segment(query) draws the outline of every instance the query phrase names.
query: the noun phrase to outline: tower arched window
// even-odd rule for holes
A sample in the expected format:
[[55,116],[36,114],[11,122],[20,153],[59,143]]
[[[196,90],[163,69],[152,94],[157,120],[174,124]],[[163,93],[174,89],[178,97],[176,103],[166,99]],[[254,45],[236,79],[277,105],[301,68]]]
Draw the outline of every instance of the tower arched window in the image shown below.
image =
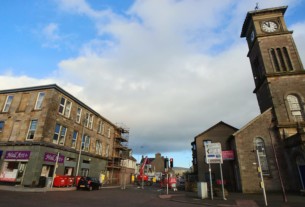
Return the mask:
[[279,48],[277,48],[276,51],[277,51],[277,55],[278,55],[281,66],[283,71],[287,71],[287,69],[284,59],[282,52],[283,51]]
[[271,47],[270,52],[271,56],[274,67],[276,72],[280,72],[280,68],[276,53],[274,49],[272,48]]
[[261,167],[261,168],[263,175],[270,175],[269,165],[268,164],[268,160],[266,154],[265,143],[263,139],[261,138],[256,138],[255,141],[255,146],[258,151],[258,156],[260,161]]
[[296,121],[304,121],[304,113],[303,109],[300,104],[299,98],[297,96],[293,95],[292,96],[291,94],[287,96],[287,99],[289,106],[290,111],[292,116],[295,122]]
[[288,51],[286,47],[284,47],[283,50],[285,58],[287,65],[289,71],[293,71],[293,67],[292,64]]
[[288,47],[283,47],[281,48],[271,48],[269,49],[269,53],[272,63],[275,72],[282,72],[293,71],[293,64],[292,64],[288,49],[286,48]]

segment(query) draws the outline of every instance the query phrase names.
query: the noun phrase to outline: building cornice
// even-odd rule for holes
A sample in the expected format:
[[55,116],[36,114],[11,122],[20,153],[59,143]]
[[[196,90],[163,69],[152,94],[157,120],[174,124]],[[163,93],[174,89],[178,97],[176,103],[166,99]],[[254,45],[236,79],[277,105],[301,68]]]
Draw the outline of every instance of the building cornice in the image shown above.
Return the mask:
[[84,103],[71,94],[66,91],[62,88],[60,87],[56,84],[48,84],[50,85],[45,85],[29,87],[19,88],[3,90],[0,90],[0,94],[6,94],[22,92],[37,91],[52,89],[56,90],[77,103],[77,104],[86,109],[97,116],[102,118],[103,120],[107,122],[111,125],[118,129],[118,127],[113,123],[111,121],[104,117],[100,114]]

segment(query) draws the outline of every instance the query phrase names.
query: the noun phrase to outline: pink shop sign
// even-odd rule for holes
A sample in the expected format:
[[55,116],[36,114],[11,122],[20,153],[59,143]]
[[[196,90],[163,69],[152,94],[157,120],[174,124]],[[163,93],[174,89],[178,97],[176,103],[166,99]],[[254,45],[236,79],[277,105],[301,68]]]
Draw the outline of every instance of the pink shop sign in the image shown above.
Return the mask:
[[29,160],[29,159],[31,152],[32,151],[6,151],[5,158],[3,159],[8,160]]
[[223,160],[234,160],[234,151],[232,150],[228,150],[226,151],[222,151],[222,154]]
[[[51,162],[56,162],[57,156],[57,154],[51,153],[46,152],[44,156],[44,161]],[[66,158],[62,155],[59,155],[58,162],[59,163],[64,163],[64,158]]]

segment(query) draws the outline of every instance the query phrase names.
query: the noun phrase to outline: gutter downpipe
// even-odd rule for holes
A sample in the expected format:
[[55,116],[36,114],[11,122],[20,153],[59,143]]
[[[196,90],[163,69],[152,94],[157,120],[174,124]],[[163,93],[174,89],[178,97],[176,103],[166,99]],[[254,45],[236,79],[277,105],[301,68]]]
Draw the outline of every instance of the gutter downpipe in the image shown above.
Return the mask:
[[271,134],[271,125],[273,124],[273,120],[272,119],[268,129],[269,135],[271,142],[272,147],[274,156],[275,158],[276,165],[278,172],[279,177],[281,185],[283,197],[283,200],[286,204],[288,200],[287,199],[287,198],[284,185],[283,182],[280,170],[278,160],[276,153],[275,148]]
[[80,147],[79,152],[77,165],[76,172],[76,176],[78,176],[79,172],[80,163],[82,151],[82,141],[84,134],[84,122],[86,121],[83,121],[82,132],[80,140]]

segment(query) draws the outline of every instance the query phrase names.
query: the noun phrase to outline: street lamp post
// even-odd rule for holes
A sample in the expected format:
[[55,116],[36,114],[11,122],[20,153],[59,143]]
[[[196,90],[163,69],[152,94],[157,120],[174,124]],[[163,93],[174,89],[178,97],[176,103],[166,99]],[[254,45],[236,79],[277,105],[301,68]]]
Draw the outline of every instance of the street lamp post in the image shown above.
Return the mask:
[[83,124],[82,127],[82,131],[80,143],[79,152],[77,165],[76,172],[76,176],[78,176],[80,163],[81,158],[82,146],[82,140],[84,136],[84,125],[85,119],[82,124]]
[[52,178],[51,189],[52,189],[54,181],[55,175],[56,177],[56,171],[58,166],[59,154],[61,153],[58,152],[57,154],[56,161],[53,173]]
[[79,170],[79,168],[81,156],[82,147],[80,146],[79,154],[78,159],[76,172],[76,176],[78,176]]
[[258,162],[258,169],[261,181],[261,187],[263,190],[264,199],[265,203],[265,206],[268,206],[266,193],[264,181],[263,176],[261,165],[260,157],[259,156],[258,149],[256,149],[256,154]]

